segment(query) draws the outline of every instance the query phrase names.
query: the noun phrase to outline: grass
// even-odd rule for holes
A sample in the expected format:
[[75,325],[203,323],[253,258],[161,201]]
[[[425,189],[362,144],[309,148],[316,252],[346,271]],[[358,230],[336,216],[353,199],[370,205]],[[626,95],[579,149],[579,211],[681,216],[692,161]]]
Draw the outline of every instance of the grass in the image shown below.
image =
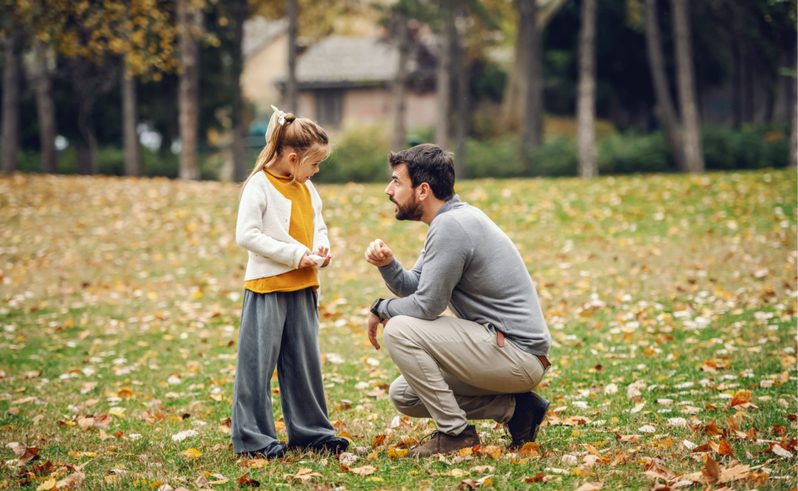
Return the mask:
[[[339,433],[351,438],[355,462],[340,462],[333,456],[294,452],[277,462],[236,460],[230,447],[229,422],[245,255],[233,241],[239,187],[231,184],[144,179],[18,175],[0,180],[0,444],[0,488],[49,489],[70,484],[82,489],[232,489],[242,487],[348,489],[444,489],[462,487],[589,489],[651,488],[659,484],[726,485],[735,489],[796,487],[796,172],[764,170],[726,174],[611,177],[592,180],[478,180],[457,186],[463,199],[484,209],[516,243],[536,283],[555,342],[550,355],[554,364],[539,390],[553,406],[535,446],[522,453],[507,453],[502,427],[490,421],[477,422],[484,445],[472,453],[417,461],[398,457],[404,445],[434,429],[427,421],[398,417],[384,391],[398,373],[385,351],[372,350],[362,324],[372,298],[389,294],[361,254],[370,240],[383,238],[407,267],[423,246],[424,224],[396,222],[380,185],[320,185],[335,258],[321,281],[321,348],[330,417]],[[197,434],[175,442],[172,437],[190,429]],[[729,479],[738,464],[750,466]],[[274,395],[275,411],[279,417],[279,393]]]

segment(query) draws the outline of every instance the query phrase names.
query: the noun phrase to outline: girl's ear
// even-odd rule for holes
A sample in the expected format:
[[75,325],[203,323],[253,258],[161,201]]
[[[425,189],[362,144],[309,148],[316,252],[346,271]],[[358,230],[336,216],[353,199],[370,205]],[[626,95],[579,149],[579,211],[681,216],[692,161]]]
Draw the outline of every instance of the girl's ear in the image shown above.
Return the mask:
[[299,157],[296,152],[290,152],[287,157],[290,164],[297,164],[299,161]]

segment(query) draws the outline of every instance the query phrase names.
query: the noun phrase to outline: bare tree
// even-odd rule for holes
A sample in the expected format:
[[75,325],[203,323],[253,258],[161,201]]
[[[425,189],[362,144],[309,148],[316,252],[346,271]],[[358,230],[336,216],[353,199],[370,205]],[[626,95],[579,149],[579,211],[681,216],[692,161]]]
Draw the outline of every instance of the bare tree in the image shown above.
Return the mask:
[[798,167],[798,97],[793,97],[792,110],[792,115],[791,120],[792,120],[790,132],[790,155],[789,162],[792,167]]
[[4,49],[3,90],[2,125],[2,170],[6,173],[14,173],[17,168],[19,145],[20,81],[20,49],[22,37],[18,30],[14,30],[6,39]]
[[57,173],[57,154],[55,146],[55,139],[57,135],[55,112],[55,107],[52,96],[51,85],[51,78],[50,54],[44,44],[38,40],[34,40],[34,60],[32,73],[35,92],[39,128],[40,146],[43,171],[47,173]]
[[466,55],[462,40],[468,13],[461,10],[454,14],[454,24],[455,30],[451,45],[452,72],[455,82],[453,88],[454,96],[452,106],[455,164],[455,173],[458,178],[467,177],[467,159],[466,148],[468,128],[469,104],[469,79],[466,64]]
[[[543,109],[542,38],[537,19],[538,9],[535,0],[517,0],[517,6],[519,13],[519,42],[528,47],[518,61],[518,68],[521,72],[520,83],[520,106],[522,110],[519,130],[521,143],[521,157],[527,170],[532,170],[531,154],[543,141]],[[526,31],[522,36],[521,30]]]
[[193,6],[190,0],[178,0],[177,9],[180,58],[181,63],[179,85],[179,120],[181,149],[179,177],[183,179],[199,179],[199,170],[197,150],[198,142],[199,77],[199,46],[197,38],[202,27],[202,10]]
[[705,167],[701,141],[700,123],[695,94],[695,81],[694,77],[689,19],[686,0],[672,0],[672,4],[674,20],[673,24],[676,52],[678,92],[684,132],[683,138],[685,162],[689,172],[703,172]]
[[435,138],[436,144],[447,150],[450,144],[451,128],[450,124],[451,106],[452,64],[452,52],[451,47],[457,33],[451,4],[451,0],[443,0],[442,5],[441,31],[438,37],[438,62],[436,78],[437,118]]
[[299,13],[298,0],[287,0],[288,28],[288,70],[286,83],[285,106],[283,110],[296,113],[298,110],[298,86],[296,70],[297,60],[297,51],[298,19]]
[[243,54],[242,50],[243,36],[243,26],[247,16],[247,0],[235,0],[232,6],[234,27],[234,46],[232,59],[233,95],[232,109],[231,113],[233,130],[232,141],[233,175],[235,181],[240,182],[247,178],[248,173],[245,142],[246,130],[244,108],[244,99],[240,83],[241,75],[243,68]]
[[665,133],[678,168],[683,171],[687,170],[685,163],[682,141],[681,131],[670,93],[662,53],[657,7],[656,0],[646,0],[645,7],[645,27],[648,58],[657,104],[657,113],[664,127]]
[[580,175],[584,178],[591,178],[598,175],[598,169],[596,159],[595,136],[595,91],[596,87],[595,72],[596,0],[582,0],[581,23],[579,49],[579,74],[578,97],[578,142]]
[[391,21],[398,52],[397,67],[392,84],[392,119],[393,123],[392,134],[392,150],[397,151],[402,149],[406,144],[406,127],[405,123],[406,111],[406,90],[408,63],[410,48],[410,34],[407,17],[404,13],[394,10],[392,14]]
[[139,136],[137,131],[138,117],[138,107],[136,91],[136,81],[134,77],[125,66],[120,72],[122,93],[124,165],[125,175],[130,176],[142,176],[142,171],[141,154],[140,149]]

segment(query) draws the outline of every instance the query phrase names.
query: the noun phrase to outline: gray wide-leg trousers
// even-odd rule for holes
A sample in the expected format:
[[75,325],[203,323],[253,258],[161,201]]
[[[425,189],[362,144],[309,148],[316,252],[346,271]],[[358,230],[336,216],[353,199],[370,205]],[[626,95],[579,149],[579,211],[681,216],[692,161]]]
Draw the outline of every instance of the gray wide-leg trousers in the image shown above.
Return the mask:
[[328,418],[323,388],[318,333],[319,325],[316,294],[311,287],[299,291],[262,294],[245,290],[242,312],[233,403],[231,435],[234,453],[251,452],[269,447],[277,441],[271,399],[271,378],[276,366],[280,390],[280,397],[289,445],[303,447],[319,444],[336,434]]

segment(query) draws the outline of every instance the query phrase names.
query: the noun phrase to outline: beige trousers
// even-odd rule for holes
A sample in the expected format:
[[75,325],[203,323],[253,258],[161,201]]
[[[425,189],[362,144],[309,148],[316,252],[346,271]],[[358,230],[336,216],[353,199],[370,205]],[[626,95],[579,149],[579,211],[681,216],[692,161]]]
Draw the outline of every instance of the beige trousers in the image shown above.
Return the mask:
[[538,357],[523,350],[508,340],[501,348],[498,344],[495,331],[477,323],[452,317],[440,317],[431,321],[404,316],[395,316],[388,321],[384,330],[384,343],[402,375],[392,383],[389,392],[391,400],[399,412],[414,417],[430,417],[434,419],[439,431],[454,435],[459,434],[467,425],[468,419],[491,419],[505,424],[512,416],[516,405],[513,394],[532,391],[540,382],[546,371]]

